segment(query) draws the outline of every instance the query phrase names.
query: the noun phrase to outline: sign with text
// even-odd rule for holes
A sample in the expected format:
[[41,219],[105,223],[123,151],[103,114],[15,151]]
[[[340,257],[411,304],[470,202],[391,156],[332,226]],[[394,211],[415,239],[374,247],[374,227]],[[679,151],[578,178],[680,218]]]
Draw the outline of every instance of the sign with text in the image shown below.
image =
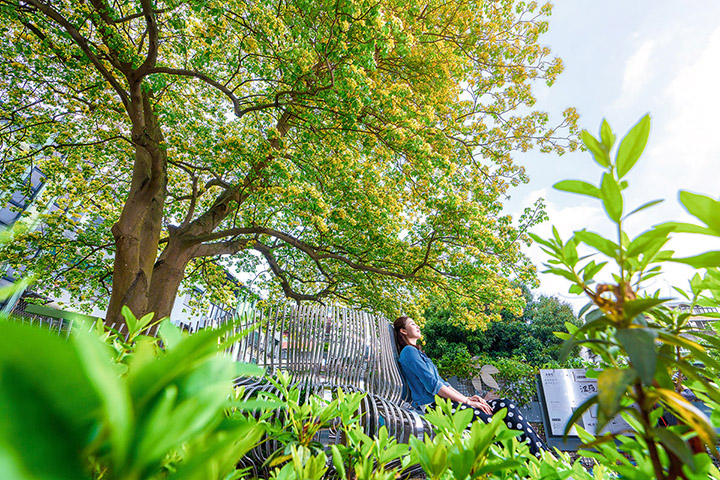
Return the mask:
[[[540,379],[544,394],[544,401],[551,428],[550,434],[557,436],[562,436],[566,425],[575,410],[590,397],[598,393],[597,380],[586,376],[586,369],[553,369],[551,370],[540,370]],[[593,405],[576,423],[591,433],[596,434],[597,418],[597,406]],[[617,432],[630,428],[625,420],[618,416],[609,423],[601,432]],[[574,426],[570,431],[569,435],[578,436]]]

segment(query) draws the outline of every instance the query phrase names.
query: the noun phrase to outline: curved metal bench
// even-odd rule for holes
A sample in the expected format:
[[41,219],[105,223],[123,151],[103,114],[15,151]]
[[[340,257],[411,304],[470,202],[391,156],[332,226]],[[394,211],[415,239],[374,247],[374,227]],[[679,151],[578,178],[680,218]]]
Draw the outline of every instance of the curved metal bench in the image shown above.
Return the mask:
[[[256,364],[265,368],[270,376],[280,371],[289,372],[295,385],[305,392],[326,398],[339,387],[348,392],[360,392],[367,393],[360,406],[364,433],[375,436],[383,425],[398,442],[407,443],[411,435],[421,438],[432,431],[430,424],[412,408],[403,394],[403,380],[397,364],[397,354],[390,322],[382,317],[347,308],[310,306],[275,307],[265,312],[248,312],[237,321],[237,330],[252,329],[251,333],[232,346],[229,353],[238,361]],[[254,465],[248,465],[259,474],[258,467],[279,445],[263,445],[252,454]],[[256,380],[242,379],[237,384],[245,386],[248,395],[261,391],[275,391],[273,386]],[[325,435],[317,440],[327,446],[342,442],[339,435]]]

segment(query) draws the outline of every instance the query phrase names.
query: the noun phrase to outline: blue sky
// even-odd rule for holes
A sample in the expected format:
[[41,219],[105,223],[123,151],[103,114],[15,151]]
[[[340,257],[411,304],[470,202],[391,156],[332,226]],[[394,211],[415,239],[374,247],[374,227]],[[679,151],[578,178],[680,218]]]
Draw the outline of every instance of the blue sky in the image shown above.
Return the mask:
[[[576,107],[581,115],[580,126],[597,135],[602,118],[607,118],[619,138],[649,111],[652,119],[650,138],[645,153],[629,176],[630,187],[626,197],[630,209],[655,198],[665,198],[664,203],[635,217],[628,226],[631,234],[637,234],[652,225],[667,220],[690,220],[677,200],[678,190],[685,189],[717,197],[720,172],[720,44],[720,0],[685,0],[681,2],[637,0],[562,0],[555,3],[549,31],[541,40],[564,60],[565,70],[552,88],[537,87],[538,108],[557,114],[570,105]],[[505,209],[516,216],[539,197],[545,198],[550,221],[535,228],[534,232],[544,237],[549,236],[553,224],[565,239],[575,230],[585,228],[610,236],[610,225],[598,201],[553,190],[551,185],[563,179],[581,179],[597,184],[601,174],[588,153],[580,152],[559,157],[530,152],[517,156],[517,162],[525,166],[531,182],[512,191]],[[692,272],[688,267],[674,266],[647,286],[650,291],[660,289],[663,296],[671,295],[670,284],[684,286]],[[680,254],[687,255],[711,249],[720,249],[720,241],[684,235],[673,239],[669,246]],[[539,292],[555,295],[571,303],[577,310],[586,300],[567,293],[569,285],[565,280],[542,274]],[[538,267],[546,256],[534,245],[526,251]]]

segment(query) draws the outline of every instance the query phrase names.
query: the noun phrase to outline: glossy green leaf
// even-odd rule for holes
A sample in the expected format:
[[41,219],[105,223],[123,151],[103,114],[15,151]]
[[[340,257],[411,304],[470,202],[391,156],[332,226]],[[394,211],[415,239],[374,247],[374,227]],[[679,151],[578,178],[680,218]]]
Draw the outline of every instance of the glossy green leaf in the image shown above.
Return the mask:
[[622,140],[618,149],[616,162],[618,177],[622,178],[631,170],[641,155],[647,143],[650,130],[650,119],[649,115],[645,115],[630,131]]
[[563,439],[566,440],[570,431],[574,425],[582,416],[587,410],[598,402],[598,396],[594,395],[586,400],[579,406],[574,410],[565,427],[563,434]]
[[600,189],[590,183],[578,180],[564,180],[553,185],[553,188],[562,191],[584,195],[600,199],[601,195]]
[[[631,368],[620,369],[612,368],[607,368],[598,376],[598,407],[609,420],[616,415],[622,406],[620,401],[627,391],[628,388],[637,377],[637,373]],[[603,426],[605,425],[598,425],[598,432]]]
[[586,265],[583,270],[583,278],[587,284],[589,280],[594,278],[604,267],[609,262],[601,262],[596,264],[594,261]]
[[531,233],[527,234],[536,242],[541,245],[543,245],[549,248],[554,249],[554,245],[550,242],[535,234]]
[[574,239],[570,239],[565,245],[563,253],[564,253],[564,257],[567,264],[573,266],[579,261],[578,253],[576,247],[577,243]]
[[124,304],[121,310],[121,313],[127,324],[129,332],[135,332],[137,327],[137,320],[135,316],[131,310]]
[[466,479],[470,474],[475,461],[475,455],[472,450],[463,448],[462,449],[454,445],[449,449],[448,456],[448,461],[452,468],[453,478],[460,480]]
[[658,226],[660,228],[666,228],[672,232],[683,233],[691,233],[711,235],[715,234],[714,230],[709,228],[693,224],[682,222],[666,222]]
[[578,318],[580,318],[595,304],[591,301],[590,301],[583,306],[578,313]]
[[596,233],[583,230],[575,232],[575,238],[592,247],[611,258],[615,258],[619,252],[619,246],[615,243],[607,239]]
[[638,207],[632,211],[630,213],[626,214],[624,218],[626,219],[632,215],[642,211],[646,209],[661,203],[665,201],[663,199],[660,199],[656,200],[650,201]]
[[621,219],[623,210],[623,198],[618,184],[611,174],[605,173],[603,176],[601,186],[601,196],[603,201],[603,205],[608,215],[615,223],[619,223]]
[[659,388],[654,390],[660,400],[677,416],[685,423],[696,432],[698,436],[706,446],[714,447],[717,440],[717,435],[715,431],[712,427],[708,418],[703,412],[686,400],[679,394],[672,390]]
[[623,308],[624,315],[628,318],[632,318],[640,314],[645,312],[651,308],[671,300],[667,298],[639,298],[639,299],[628,301],[624,303]]
[[600,135],[602,143],[607,151],[611,150],[614,144],[616,138],[612,131],[610,126],[606,119],[603,119],[601,124]]
[[636,256],[651,250],[657,252],[669,239],[667,230],[657,229],[651,229],[646,231],[631,241],[627,249],[627,256]]
[[591,134],[587,130],[582,130],[580,135],[583,143],[591,152],[596,163],[602,167],[610,167],[610,159],[608,152],[600,142]]
[[686,191],[681,191],[679,195],[680,201],[685,207],[689,213],[697,218],[708,226],[713,231],[715,235],[720,235],[720,202],[707,196]]
[[670,261],[689,265],[695,268],[711,268],[720,266],[720,251],[713,251],[689,257],[679,258],[671,258]]
[[0,478],[11,480],[41,479],[50,478],[62,480],[88,479],[83,458],[79,455],[96,427],[94,414],[102,405],[95,389],[83,371],[80,360],[72,343],[58,337],[55,333],[33,326],[0,321]]
[[173,347],[181,342],[184,336],[183,333],[177,326],[173,325],[168,318],[160,323],[160,325],[158,328],[158,336],[162,339],[164,347],[167,349],[172,349]]
[[616,331],[616,335],[630,359],[632,366],[640,377],[643,385],[647,386],[651,384],[654,376],[657,365],[657,351],[655,346],[656,332],[648,328],[629,328]]

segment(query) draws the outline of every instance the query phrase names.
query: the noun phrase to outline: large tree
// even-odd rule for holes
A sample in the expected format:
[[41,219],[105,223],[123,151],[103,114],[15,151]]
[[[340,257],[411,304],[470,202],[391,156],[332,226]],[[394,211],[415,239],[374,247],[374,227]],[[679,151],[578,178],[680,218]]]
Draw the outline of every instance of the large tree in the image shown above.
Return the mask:
[[563,65],[537,39],[547,28],[548,5],[538,8],[535,2],[444,0],[230,0],[216,1],[0,0],[0,134],[2,138],[2,192],[17,190],[29,164],[41,167],[49,186],[38,206],[55,200],[61,209],[46,211],[43,228],[29,234],[4,254],[12,263],[32,263],[40,273],[39,288],[70,290],[78,299],[103,303],[102,291],[109,292],[107,319],[117,321],[122,304],[139,314],[151,311],[167,316],[181,285],[223,275],[222,267],[260,274],[253,287],[300,301],[331,299],[393,313],[429,289],[487,304],[490,312],[513,300],[506,277],[528,278],[533,269],[518,249],[525,233],[501,212],[501,201],[509,186],[525,180],[522,168],[512,163],[511,152],[536,146],[545,151],[569,148],[577,116],[570,108],[552,128],[546,113],[533,110],[532,81],[552,83]]

